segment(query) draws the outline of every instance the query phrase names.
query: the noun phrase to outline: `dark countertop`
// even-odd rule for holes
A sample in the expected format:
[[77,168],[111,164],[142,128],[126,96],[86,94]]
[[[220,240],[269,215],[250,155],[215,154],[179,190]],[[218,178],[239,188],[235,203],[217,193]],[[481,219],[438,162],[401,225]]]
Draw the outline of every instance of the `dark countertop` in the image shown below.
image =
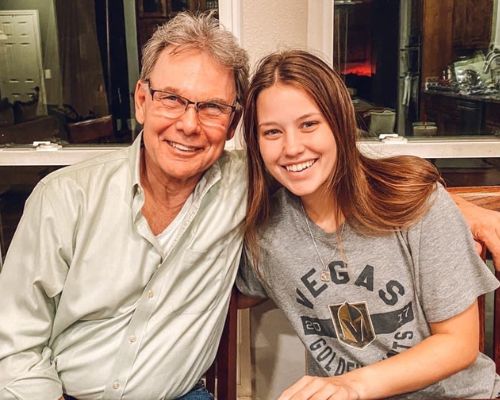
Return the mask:
[[490,103],[500,103],[500,93],[492,95],[469,95],[461,94],[457,92],[445,90],[424,90],[423,93],[429,95],[436,95],[472,101]]

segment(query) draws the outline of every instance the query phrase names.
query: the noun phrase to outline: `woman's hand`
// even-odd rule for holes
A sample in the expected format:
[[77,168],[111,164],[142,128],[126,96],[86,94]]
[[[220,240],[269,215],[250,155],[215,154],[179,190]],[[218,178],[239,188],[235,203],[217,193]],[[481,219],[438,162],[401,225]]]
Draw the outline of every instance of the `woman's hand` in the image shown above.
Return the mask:
[[357,392],[342,376],[336,377],[321,377],[305,376],[291,386],[282,393],[278,400],[304,400],[308,399],[315,400],[357,400],[360,398]]
[[343,375],[325,378],[318,378],[305,376],[290,387],[277,400],[356,400],[380,398],[385,398],[404,393],[419,390],[466,368],[476,360],[478,354],[479,340],[479,319],[477,301],[461,313],[444,321],[429,324],[431,329],[431,335],[411,348],[391,357],[367,366],[352,370]]

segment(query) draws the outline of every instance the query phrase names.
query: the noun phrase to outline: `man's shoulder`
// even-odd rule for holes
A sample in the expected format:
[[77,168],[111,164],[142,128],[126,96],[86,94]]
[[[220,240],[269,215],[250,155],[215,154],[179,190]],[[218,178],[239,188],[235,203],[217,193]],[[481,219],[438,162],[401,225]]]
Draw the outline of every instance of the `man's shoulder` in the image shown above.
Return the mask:
[[46,185],[51,185],[63,181],[89,182],[96,178],[101,180],[106,172],[112,175],[115,173],[117,168],[129,166],[130,148],[126,148],[121,148],[116,150],[112,150],[106,153],[60,169],[51,173],[42,179],[41,182]]
[[241,182],[243,185],[247,180],[247,169],[246,152],[243,150],[231,150],[229,151],[224,151],[219,159],[217,163],[221,171],[222,179],[228,182]]
[[221,168],[229,165],[234,166],[246,166],[247,159],[246,156],[246,151],[239,149],[237,150],[224,150],[221,156],[218,161]]

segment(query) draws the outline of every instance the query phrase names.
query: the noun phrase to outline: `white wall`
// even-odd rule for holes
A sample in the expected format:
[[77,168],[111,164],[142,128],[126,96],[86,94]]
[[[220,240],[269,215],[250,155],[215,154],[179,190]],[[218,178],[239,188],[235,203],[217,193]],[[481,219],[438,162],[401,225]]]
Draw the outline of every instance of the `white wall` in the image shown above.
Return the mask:
[[251,356],[253,367],[253,392],[252,399],[259,400],[277,399],[282,391],[304,375],[305,367],[305,354],[303,346],[281,311],[275,308],[270,300],[263,304],[251,309]]
[[305,49],[307,46],[307,19],[308,3],[304,0],[242,0],[241,5],[241,45],[249,51],[251,65],[254,66],[257,60],[275,50],[290,47],[297,47]]
[[[298,48],[311,51],[331,64],[333,59],[333,0],[219,0],[219,13],[221,23],[239,39],[241,44],[249,53],[252,73],[257,60],[273,51],[289,48]],[[304,348],[281,311],[275,308],[269,302],[251,310],[252,344],[252,359],[254,368],[253,399],[267,400],[277,398],[282,391],[305,374]],[[237,133],[237,139],[229,144],[229,148],[242,147],[241,135]]]
[[[219,15],[222,25],[233,33],[240,40],[240,44],[249,52],[252,73],[256,63],[264,56],[273,51],[289,48],[298,48],[308,50],[321,57],[331,65],[333,58],[333,0],[219,0]],[[230,149],[243,147],[241,133],[238,131],[234,139],[229,142],[226,148]]]
[[494,0],[493,7],[492,29],[492,36],[491,40],[496,46],[498,49],[500,46],[500,19],[499,0]]
[[[254,367],[253,398],[263,400],[277,398],[283,389],[303,375],[305,366],[302,345],[289,325],[281,311],[274,308],[268,303],[251,311],[252,343],[252,356]],[[289,47],[296,47],[304,49],[307,47],[307,2],[303,0],[277,0],[273,1],[263,0],[243,0],[241,6],[241,44],[249,53],[252,70],[258,60],[272,51]]]
[[[282,391],[304,374],[305,366],[303,346],[296,336],[282,312],[273,307],[271,303],[267,303],[251,310],[252,348],[252,358],[254,370],[253,393],[252,399],[268,400],[277,398]],[[288,48],[308,49],[308,2],[304,0],[242,0],[240,4],[240,43],[249,53],[252,72],[258,60],[273,51]]]

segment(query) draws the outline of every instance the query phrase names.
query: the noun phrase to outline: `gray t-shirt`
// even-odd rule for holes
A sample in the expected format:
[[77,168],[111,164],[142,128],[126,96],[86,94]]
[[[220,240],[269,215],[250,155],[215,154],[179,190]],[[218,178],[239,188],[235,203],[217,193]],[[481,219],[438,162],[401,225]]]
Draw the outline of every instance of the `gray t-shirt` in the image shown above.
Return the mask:
[[[499,283],[476,254],[469,228],[444,188],[440,185],[434,194],[429,211],[411,228],[378,237],[369,237],[356,233],[347,223],[342,231],[343,252],[336,251],[336,235],[326,233],[309,219],[309,224],[321,257],[331,274],[330,281],[324,282],[319,278],[323,267],[314,247],[299,200],[284,189],[280,189],[274,196],[270,223],[260,232],[259,245],[261,251],[259,268],[262,279],[258,278],[248,262],[240,268],[237,285],[241,292],[251,296],[270,297],[284,312],[308,351],[308,375],[329,376],[342,374],[352,369],[371,364],[411,348],[430,335],[429,323],[442,321],[457,315],[469,307],[477,297],[498,287]],[[500,390],[500,380],[496,374],[494,362],[481,353],[475,363],[466,369],[415,393],[402,395],[401,398],[423,398],[430,396],[481,398],[498,397]]]

